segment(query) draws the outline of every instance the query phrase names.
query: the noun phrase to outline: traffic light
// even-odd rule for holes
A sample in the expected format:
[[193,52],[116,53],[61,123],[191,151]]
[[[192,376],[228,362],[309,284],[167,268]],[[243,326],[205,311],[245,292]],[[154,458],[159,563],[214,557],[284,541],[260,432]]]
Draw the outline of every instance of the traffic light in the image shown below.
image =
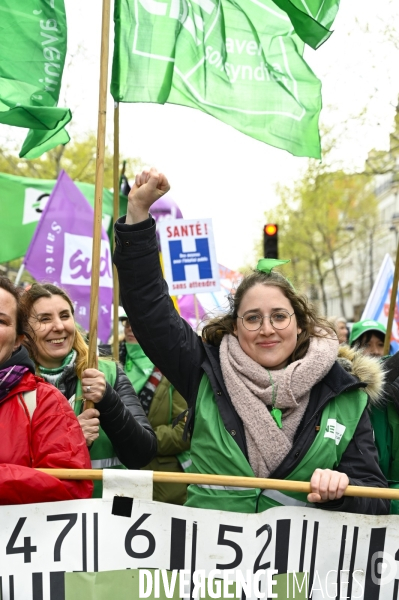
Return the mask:
[[278,259],[278,224],[266,224],[263,229],[264,255],[265,258],[269,258]]

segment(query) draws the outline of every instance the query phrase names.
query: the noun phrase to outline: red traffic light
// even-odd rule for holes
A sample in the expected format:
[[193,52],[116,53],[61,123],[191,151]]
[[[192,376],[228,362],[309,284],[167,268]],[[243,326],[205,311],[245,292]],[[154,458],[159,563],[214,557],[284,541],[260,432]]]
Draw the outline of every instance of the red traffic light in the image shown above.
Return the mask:
[[264,227],[264,233],[268,236],[273,236],[277,234],[278,230],[278,226],[275,224],[266,224]]

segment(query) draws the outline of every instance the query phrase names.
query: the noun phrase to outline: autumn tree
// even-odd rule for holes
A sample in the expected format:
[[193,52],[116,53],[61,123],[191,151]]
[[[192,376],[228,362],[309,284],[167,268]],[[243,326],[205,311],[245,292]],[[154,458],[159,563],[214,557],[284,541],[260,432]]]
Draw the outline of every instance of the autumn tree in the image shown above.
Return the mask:
[[284,258],[291,258],[291,264],[285,272],[295,280],[297,286],[307,292],[314,301],[320,300],[325,314],[327,314],[327,302],[326,281],[329,276],[333,276],[339,295],[342,316],[345,316],[344,295],[340,273],[340,267],[350,254],[358,240],[362,240],[376,216],[377,208],[374,196],[370,189],[369,180],[364,174],[349,174],[342,171],[328,171],[321,163],[311,160],[304,176],[296,183],[292,189],[281,187],[277,190],[281,200],[275,210],[267,213],[266,219],[279,224],[279,257]]
[[[56,179],[63,168],[73,180],[95,184],[96,155],[97,145],[95,133],[89,132],[88,134],[72,140],[65,146],[61,145],[54,148],[37,159],[31,160],[19,159],[16,149],[11,150],[4,148],[0,148],[0,172],[15,175],[44,179]],[[104,187],[113,188],[113,155],[109,143],[105,150],[104,169]],[[126,175],[131,177],[142,168],[142,162],[140,158],[126,159]]]

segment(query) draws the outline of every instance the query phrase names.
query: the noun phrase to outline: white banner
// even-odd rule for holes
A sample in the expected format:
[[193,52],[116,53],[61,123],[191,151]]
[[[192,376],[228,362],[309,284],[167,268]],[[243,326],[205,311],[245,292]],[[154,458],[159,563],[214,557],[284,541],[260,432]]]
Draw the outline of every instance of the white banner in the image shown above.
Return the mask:
[[216,257],[211,219],[186,220],[182,219],[165,220],[156,224],[159,232],[165,275],[171,295],[184,295],[219,291],[220,287],[219,278],[219,268]]
[[[202,597],[197,585],[203,576],[209,579],[239,580],[238,592],[241,599],[240,585],[245,588],[247,600],[258,597],[271,598],[275,587],[270,584],[273,574],[283,577],[288,590],[277,598],[311,598],[318,600],[329,598],[345,598],[369,600],[396,600],[399,587],[399,516],[375,517],[343,513],[333,513],[319,509],[288,507],[274,508],[262,513],[251,515],[181,507],[149,501],[117,497],[117,504],[100,500],[87,500],[0,507],[0,580],[2,600],[77,600],[63,584],[69,579],[87,581],[91,572],[144,569],[158,569],[162,589],[162,570],[181,573],[179,579],[186,582],[184,597]],[[124,598],[119,587],[113,595],[91,595],[87,598]],[[142,594],[128,597],[146,597],[151,583],[147,572],[146,591],[142,586]],[[308,575],[301,593],[299,587],[303,579],[302,572]],[[183,589],[176,589],[174,597],[182,597]],[[223,593],[212,597],[233,597]],[[287,579],[286,573],[296,574]]]

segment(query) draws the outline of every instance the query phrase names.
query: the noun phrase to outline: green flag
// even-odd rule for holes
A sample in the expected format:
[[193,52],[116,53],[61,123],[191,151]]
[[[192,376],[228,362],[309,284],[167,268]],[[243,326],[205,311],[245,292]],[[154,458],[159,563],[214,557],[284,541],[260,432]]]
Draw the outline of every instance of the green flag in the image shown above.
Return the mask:
[[69,109],[57,107],[66,52],[66,43],[67,39],[64,0],[0,0],[0,123],[30,129],[20,153],[20,157],[35,158],[59,144],[66,144],[70,138],[63,127],[71,120],[71,113]]
[[318,128],[318,119],[321,107],[320,83],[302,57],[304,44],[294,32],[288,15],[277,7],[272,0],[246,0],[240,4],[231,0],[190,0],[181,4],[172,0],[115,0],[115,40],[111,92],[117,102],[133,102],[174,103],[199,109],[219,119],[252,137],[300,156],[320,158],[320,142]]
[[274,3],[280,8],[287,13],[296,32],[302,40],[313,48],[316,49],[330,37],[331,33],[330,28],[337,14],[340,0],[274,0]]
[[[29,245],[45,205],[56,182],[55,180],[45,180],[21,177],[0,173],[0,204],[1,208],[0,231],[0,263],[15,259],[24,256]],[[103,193],[103,224],[111,240],[113,209],[113,193],[104,188]],[[95,186],[88,183],[74,182],[93,207],[95,194],[94,195]],[[121,210],[126,210],[126,198]]]

